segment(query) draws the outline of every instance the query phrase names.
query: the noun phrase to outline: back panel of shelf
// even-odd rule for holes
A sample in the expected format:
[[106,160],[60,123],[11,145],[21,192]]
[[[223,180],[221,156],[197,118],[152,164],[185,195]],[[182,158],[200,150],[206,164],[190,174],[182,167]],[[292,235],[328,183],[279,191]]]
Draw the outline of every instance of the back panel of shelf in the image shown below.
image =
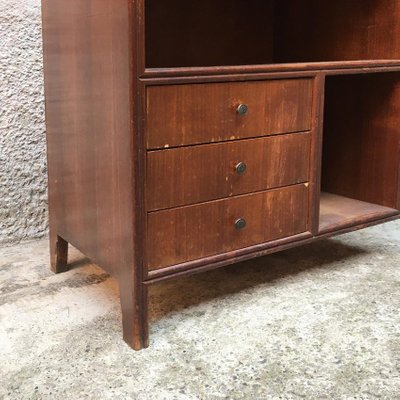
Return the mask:
[[207,0],[189,2],[185,0],[145,0],[145,26],[146,68],[166,68],[276,64],[291,63],[304,63],[366,60],[400,60],[400,2],[396,0],[340,0],[334,1],[302,0]]
[[352,219],[362,221],[366,219],[390,216],[400,208],[400,184],[400,72],[335,76],[327,77],[326,84],[323,141],[321,189],[322,188],[320,224],[321,229],[325,229],[327,225],[348,221]]

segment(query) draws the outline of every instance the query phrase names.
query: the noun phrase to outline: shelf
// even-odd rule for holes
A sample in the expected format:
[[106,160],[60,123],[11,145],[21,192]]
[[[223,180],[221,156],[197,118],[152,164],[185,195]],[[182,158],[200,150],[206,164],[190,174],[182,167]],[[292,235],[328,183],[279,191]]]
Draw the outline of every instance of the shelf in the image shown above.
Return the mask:
[[213,71],[249,66],[283,70],[297,64],[296,69],[309,69],[327,63],[356,63],[363,60],[370,61],[389,60],[396,63],[400,57],[400,44],[397,38],[400,31],[400,2],[396,0],[368,0],[367,5],[365,0],[337,0],[333,2],[309,0],[218,0],[206,0],[190,2],[186,0],[145,0],[145,30],[143,38],[145,47],[145,58],[144,62],[147,71],[190,71],[214,68]]
[[320,220],[319,233],[324,233],[345,228],[349,226],[365,223],[376,220],[380,220],[399,214],[397,210],[390,208],[337,195],[325,192],[322,192],[320,202]]
[[185,67],[163,68],[146,68],[142,77],[145,78],[195,76],[220,75],[236,74],[269,73],[306,72],[325,71],[327,75],[336,75],[358,73],[396,71],[400,71],[400,59],[398,60],[368,60],[346,61],[313,62],[303,63],[292,63],[253,65],[212,66],[202,67]]

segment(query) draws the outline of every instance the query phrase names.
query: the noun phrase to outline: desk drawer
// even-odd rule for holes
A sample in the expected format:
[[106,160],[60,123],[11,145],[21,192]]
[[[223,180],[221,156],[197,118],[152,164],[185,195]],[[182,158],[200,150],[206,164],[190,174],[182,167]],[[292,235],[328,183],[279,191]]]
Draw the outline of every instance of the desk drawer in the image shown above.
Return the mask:
[[148,86],[147,93],[146,126],[147,148],[153,149],[222,141],[309,130],[311,128],[312,78],[305,79],[293,79],[243,82]]
[[149,211],[175,207],[207,201],[241,194],[255,192],[309,181],[310,139],[310,133],[297,133],[263,138],[194,146],[149,152],[147,157],[147,207]]
[[147,246],[148,268],[153,270],[180,263],[251,246],[257,244],[295,235],[307,231],[308,189],[306,183],[284,188],[205,203],[174,209],[154,212],[148,214],[148,227]]

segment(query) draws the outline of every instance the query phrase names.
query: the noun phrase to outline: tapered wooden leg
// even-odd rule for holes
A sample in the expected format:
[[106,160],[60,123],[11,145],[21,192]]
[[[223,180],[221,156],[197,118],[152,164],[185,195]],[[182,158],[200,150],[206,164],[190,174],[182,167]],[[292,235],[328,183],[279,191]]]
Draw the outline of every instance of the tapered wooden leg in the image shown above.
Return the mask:
[[67,272],[68,268],[67,262],[68,256],[68,242],[56,234],[51,233],[50,234],[50,252],[51,270],[55,273]]
[[123,335],[125,342],[135,350],[140,350],[149,346],[148,321],[148,293],[147,286],[141,283],[134,285],[129,281],[120,282],[120,293],[122,313]]

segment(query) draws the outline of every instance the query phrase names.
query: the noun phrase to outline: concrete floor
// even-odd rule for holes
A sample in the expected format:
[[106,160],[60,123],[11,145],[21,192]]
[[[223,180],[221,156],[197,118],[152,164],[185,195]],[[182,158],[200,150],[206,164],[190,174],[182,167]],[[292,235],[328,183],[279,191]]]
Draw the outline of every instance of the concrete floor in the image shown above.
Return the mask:
[[122,341],[118,289],[115,281],[75,251],[71,251],[73,266],[72,271],[56,276],[49,272],[47,241],[32,242],[0,249],[0,399],[305,399],[400,399],[400,221],[387,224],[227,268],[155,286],[151,289],[151,348],[135,353]]

